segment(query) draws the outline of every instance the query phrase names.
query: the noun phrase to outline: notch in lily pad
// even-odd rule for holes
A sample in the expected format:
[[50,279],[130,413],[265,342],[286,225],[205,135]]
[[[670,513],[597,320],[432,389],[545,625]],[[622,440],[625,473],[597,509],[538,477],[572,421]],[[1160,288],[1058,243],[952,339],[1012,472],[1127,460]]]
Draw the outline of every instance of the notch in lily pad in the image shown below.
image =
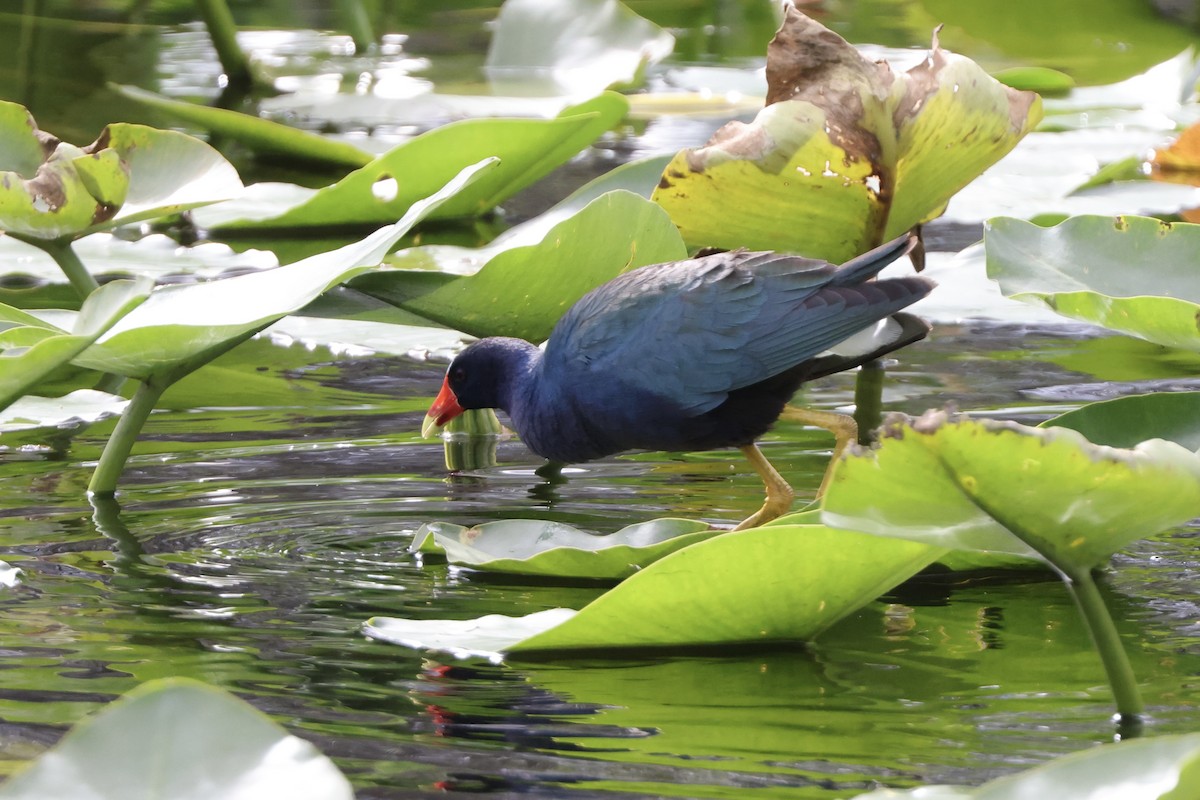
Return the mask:
[[1139,726],[1143,708],[1137,683],[1110,616],[1093,580],[1091,571],[1124,545],[1200,517],[1200,456],[1175,443],[1153,438],[1128,450],[1092,444],[1075,431],[1064,428],[1032,428],[1014,423],[972,419],[943,411],[933,411],[916,420],[895,414],[886,422],[878,449],[862,450],[839,463],[825,500],[822,518],[827,525],[950,548],[998,552],[1042,559],[1058,571],[1075,597],[1105,666],[1121,722],[1130,732]]

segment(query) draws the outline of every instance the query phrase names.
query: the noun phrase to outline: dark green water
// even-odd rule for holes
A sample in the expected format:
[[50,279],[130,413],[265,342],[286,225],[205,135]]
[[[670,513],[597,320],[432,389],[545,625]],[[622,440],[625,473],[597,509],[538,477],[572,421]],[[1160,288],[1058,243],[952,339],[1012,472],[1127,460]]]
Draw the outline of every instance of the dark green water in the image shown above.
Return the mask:
[[[1112,739],[1112,704],[1099,660],[1063,587],[1046,576],[914,580],[850,617],[805,649],[658,654],[532,664],[461,664],[365,639],[359,626],[373,614],[452,619],[583,605],[601,586],[510,583],[415,560],[405,551],[417,526],[438,518],[466,524],[511,517],[545,517],[604,532],[655,516],[678,515],[732,522],[758,507],[762,486],[735,453],[633,454],[580,466],[565,484],[550,486],[533,474],[540,462],[514,440],[501,445],[499,467],[447,478],[440,443],[420,440],[417,430],[445,366],[404,357],[346,355],[263,336],[177,386],[148,424],[123,479],[119,509],[88,506],[83,490],[113,423],[98,423],[55,452],[9,437],[0,453],[0,558],[24,571],[19,586],[0,589],[0,775],[43,750],[77,719],[149,678],[186,674],[234,691],[336,759],[364,799],[479,794],[565,797],[841,798],[876,787],[936,782],[973,784]],[[1032,423],[1101,396],[1195,385],[1196,359],[1066,324],[1000,310],[992,321],[960,322],[943,313],[932,337],[902,352],[889,370],[884,409],[917,413],[950,401],[967,411]],[[28,61],[2,67],[4,97],[29,103],[48,129],[85,143],[106,119],[140,119],[98,88],[98,77],[157,86],[182,80],[181,94],[211,95],[198,30],[152,27],[134,33],[75,25],[35,28]],[[1117,555],[1103,585],[1150,710],[1149,734],[1194,731],[1200,719],[1200,613],[1196,528],[1184,528]],[[1121,51],[1126,75],[1175,54],[1186,31],[1116,2],[1073,24],[1101,50],[1042,43],[1041,59],[1022,51],[1000,22],[963,20],[959,3],[829,3],[827,22],[852,39],[902,47],[924,41],[935,20],[949,23],[942,41],[1001,64],[1018,59],[1071,67],[1096,81],[1116,79],[1107,41],[1088,25],[1144,37]],[[679,53],[693,60],[742,59],[762,49],[754,3],[634,3],[640,12],[679,27]],[[484,11],[396,2],[393,15],[414,20],[414,47],[448,72],[479,60],[458,54],[479,40]],[[825,434],[782,423],[763,445],[805,500],[817,487],[831,442]],[[614,148],[626,154],[698,143],[706,124],[663,120],[584,158],[578,172]],[[819,408],[839,408],[853,402],[852,375],[818,381],[801,398]],[[977,235],[976,229],[935,224],[930,238],[955,251]],[[331,25],[328,16],[300,7],[287,27]],[[325,37],[276,38],[281,51]],[[21,20],[7,15],[0,27],[19,36]],[[723,34],[720,13],[742,22]],[[67,12],[50,2],[39,13]]]

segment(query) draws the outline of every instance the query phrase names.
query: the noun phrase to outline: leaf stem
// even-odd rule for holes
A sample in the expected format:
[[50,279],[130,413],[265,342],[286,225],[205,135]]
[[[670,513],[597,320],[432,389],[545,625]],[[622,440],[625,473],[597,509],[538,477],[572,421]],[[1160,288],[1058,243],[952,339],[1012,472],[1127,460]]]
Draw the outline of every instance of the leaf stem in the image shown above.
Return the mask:
[[73,248],[71,240],[65,239],[50,241],[41,241],[29,238],[22,238],[22,240],[41,249],[54,259],[75,289],[81,300],[85,299],[100,286],[78,257]]
[[89,495],[95,496],[110,497],[115,494],[117,484],[133,446],[147,419],[170,382],[160,382],[152,378],[140,382],[133,397],[112,433],[101,455],[88,487]]
[[882,421],[882,396],[885,371],[880,360],[872,360],[862,365],[856,377],[855,390],[855,406],[854,417],[858,427],[858,443],[865,446],[871,444],[872,437]]
[[197,6],[202,16],[230,86],[249,87],[253,84],[253,77],[248,58],[238,45],[236,38],[237,28],[227,4],[224,0],[197,0]]
[[1082,614],[1103,663],[1117,706],[1118,724],[1129,733],[1137,733],[1143,720],[1144,706],[1131,665],[1109,611],[1088,569],[1077,569],[1063,572],[1067,584]]

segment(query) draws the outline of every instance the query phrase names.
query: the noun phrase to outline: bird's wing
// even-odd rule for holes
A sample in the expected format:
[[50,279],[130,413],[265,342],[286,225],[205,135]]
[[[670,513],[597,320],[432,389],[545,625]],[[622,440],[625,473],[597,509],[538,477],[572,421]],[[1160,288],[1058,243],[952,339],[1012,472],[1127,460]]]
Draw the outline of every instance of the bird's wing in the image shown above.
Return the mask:
[[[546,362],[563,381],[586,387],[590,381],[614,381],[671,399],[686,414],[700,414],[720,404],[732,390],[756,383],[816,356],[861,329],[920,298],[932,285],[917,277],[849,286],[847,268],[809,259],[771,253],[737,252],[633,270],[585,296],[559,322],[547,345]],[[856,264],[853,279],[862,281],[904,251],[901,247],[876,255],[877,265]]]

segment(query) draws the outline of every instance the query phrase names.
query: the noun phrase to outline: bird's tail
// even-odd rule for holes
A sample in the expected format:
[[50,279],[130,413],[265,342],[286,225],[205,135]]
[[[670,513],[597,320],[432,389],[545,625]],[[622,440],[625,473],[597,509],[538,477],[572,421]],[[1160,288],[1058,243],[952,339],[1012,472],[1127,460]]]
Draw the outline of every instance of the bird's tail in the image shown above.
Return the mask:
[[837,268],[835,276],[829,285],[836,286],[851,286],[859,284],[878,273],[889,264],[912,251],[919,241],[915,234],[908,233],[875,248],[844,263]]

